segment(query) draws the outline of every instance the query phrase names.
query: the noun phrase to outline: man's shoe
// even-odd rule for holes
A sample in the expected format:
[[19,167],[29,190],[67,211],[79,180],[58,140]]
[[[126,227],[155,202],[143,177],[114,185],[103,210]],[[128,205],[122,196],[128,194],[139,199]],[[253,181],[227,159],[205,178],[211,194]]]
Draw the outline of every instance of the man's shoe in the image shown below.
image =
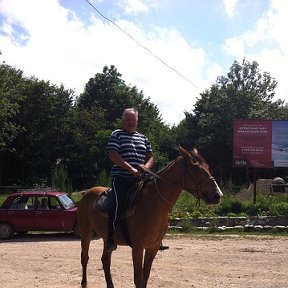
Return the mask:
[[106,248],[107,246],[107,251],[110,252],[115,251],[117,249],[117,245],[114,240],[115,239],[108,239],[107,241]]
[[162,242],[159,248],[160,252],[161,251],[169,249],[169,246],[162,245]]

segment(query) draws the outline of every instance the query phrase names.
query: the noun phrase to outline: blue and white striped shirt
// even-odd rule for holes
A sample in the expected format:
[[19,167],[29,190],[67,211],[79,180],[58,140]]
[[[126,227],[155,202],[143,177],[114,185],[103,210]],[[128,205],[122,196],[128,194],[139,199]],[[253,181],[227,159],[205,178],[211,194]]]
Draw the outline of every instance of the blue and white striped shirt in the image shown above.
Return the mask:
[[[146,159],[147,153],[152,153],[152,148],[150,143],[146,136],[142,134],[137,132],[137,131],[131,134],[122,129],[118,129],[113,131],[109,139],[108,143],[106,147],[106,152],[113,150],[119,153],[122,158],[133,167],[137,168],[138,165],[146,163]],[[114,164],[111,172],[111,176],[123,176],[129,178],[134,178],[134,176],[128,171]]]

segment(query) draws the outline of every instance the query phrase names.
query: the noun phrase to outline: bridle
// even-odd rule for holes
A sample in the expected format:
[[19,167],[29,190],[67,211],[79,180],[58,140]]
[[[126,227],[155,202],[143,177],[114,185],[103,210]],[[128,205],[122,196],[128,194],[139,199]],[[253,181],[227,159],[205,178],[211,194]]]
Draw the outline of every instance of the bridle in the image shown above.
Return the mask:
[[[183,156],[182,155],[181,162],[181,170],[182,180],[181,180],[177,183],[176,183],[165,178],[158,174],[153,172],[142,165],[141,164],[140,169],[153,176],[153,178],[157,192],[161,198],[170,204],[174,205],[174,203],[173,203],[164,197],[161,193],[158,188],[156,179],[166,182],[175,186],[181,186],[183,189],[184,187],[185,172],[188,173],[191,178],[193,178],[194,183],[196,183],[196,188],[197,186],[196,192],[189,192],[194,195],[195,198],[197,199],[196,206],[199,207],[202,193],[203,186],[204,186],[210,181],[216,182],[213,176],[209,176],[203,183],[200,183],[193,174],[189,173],[189,170],[185,169],[185,164],[188,165],[187,161],[184,165],[185,160]],[[165,168],[165,169],[169,167],[174,163],[178,160],[177,159],[173,161]],[[190,158],[189,162],[193,160],[191,159]]]
[[[210,175],[204,182],[200,183],[193,174],[189,173],[189,170],[185,170],[185,168],[183,171],[189,174],[190,177],[194,179],[193,180],[196,184],[197,188],[195,193],[191,192],[199,202],[202,194],[202,190],[203,188],[207,183],[213,181],[211,182],[216,183],[216,181],[214,177]],[[184,178],[184,172],[183,174],[183,180]],[[191,161],[190,159],[189,163]]]
[[[201,195],[203,194],[202,191],[203,187],[208,183],[212,181],[216,186],[218,186],[214,177],[211,174],[204,182],[200,183],[198,180],[193,174],[189,173],[191,171],[188,169],[184,169],[184,167],[183,168],[183,180],[184,182],[184,174],[185,172],[189,174],[189,175],[193,180],[193,181],[196,185],[196,192],[189,191],[196,199],[196,207],[198,208],[200,207]],[[189,165],[189,162],[193,161],[194,156],[193,158],[186,162],[186,165]],[[201,164],[198,160],[198,163],[203,166],[205,166]],[[183,163],[182,165],[183,167],[185,165]],[[185,159],[182,160],[185,162]],[[184,183],[183,182],[183,187],[184,187]]]

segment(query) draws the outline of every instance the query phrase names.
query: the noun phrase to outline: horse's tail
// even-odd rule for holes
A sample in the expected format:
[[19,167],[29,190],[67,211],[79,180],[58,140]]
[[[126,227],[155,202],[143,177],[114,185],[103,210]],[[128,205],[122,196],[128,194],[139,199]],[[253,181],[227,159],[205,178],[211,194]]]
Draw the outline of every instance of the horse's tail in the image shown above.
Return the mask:
[[90,189],[85,189],[85,190],[73,192],[79,194],[83,197],[89,190]]
[[96,203],[99,197],[102,193],[108,189],[108,187],[98,186],[96,186],[89,189],[81,191],[78,193],[82,193],[83,197],[81,199],[78,203],[78,223],[79,231],[81,238],[90,237],[96,232],[94,232],[93,221],[93,211]]
[[79,195],[80,197],[78,198],[81,198],[74,201],[76,207],[77,206],[78,208],[79,204],[79,203],[83,197],[84,196],[85,196],[88,191],[89,190],[84,190],[80,191],[76,191],[72,193],[77,195],[77,199]]
[[91,214],[92,208],[96,200],[99,196],[97,193],[95,193],[89,189],[87,190],[80,191],[78,192],[82,194],[82,197],[77,204],[78,208],[77,207],[78,213],[78,221],[79,233],[81,237],[85,237],[90,234],[91,236],[93,233],[93,226]]

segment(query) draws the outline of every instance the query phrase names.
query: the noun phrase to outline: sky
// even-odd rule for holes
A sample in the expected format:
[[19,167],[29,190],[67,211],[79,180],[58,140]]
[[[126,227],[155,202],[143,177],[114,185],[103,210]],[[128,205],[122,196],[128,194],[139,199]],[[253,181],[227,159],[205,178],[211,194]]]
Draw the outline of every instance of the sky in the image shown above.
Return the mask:
[[98,73],[102,73],[104,67],[114,65],[127,85],[134,86],[148,99],[157,106],[164,122],[169,125],[178,125],[185,117],[184,111],[192,112],[195,104],[201,93],[208,89],[215,83],[218,76],[226,76],[234,61],[240,62],[245,58],[249,61],[257,61],[261,72],[268,72],[278,83],[274,100],[288,100],[288,84],[286,72],[288,65],[288,0],[282,0],[73,0],[0,0],[0,61],[22,70],[27,77],[33,76],[57,85],[63,84],[66,89],[73,89],[76,95],[80,95],[84,90],[86,83]]

